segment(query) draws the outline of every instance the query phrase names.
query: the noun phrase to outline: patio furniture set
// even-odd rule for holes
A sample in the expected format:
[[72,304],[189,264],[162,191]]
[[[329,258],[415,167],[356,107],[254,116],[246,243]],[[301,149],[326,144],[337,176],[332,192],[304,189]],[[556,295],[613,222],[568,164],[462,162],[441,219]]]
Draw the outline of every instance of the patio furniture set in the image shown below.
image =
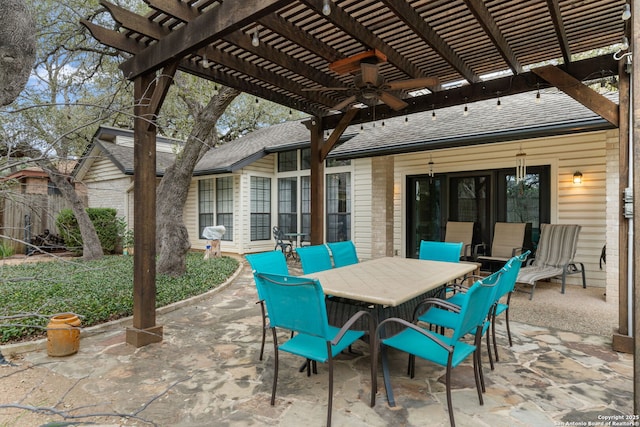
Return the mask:
[[[563,293],[566,267],[551,270],[550,263],[567,260],[558,253],[570,251],[577,240],[578,226],[551,226],[543,228],[539,250],[552,245],[555,256],[545,254],[536,266],[522,267],[531,251],[512,256],[496,271],[484,277],[469,275],[477,269],[477,263],[464,262],[465,242],[421,242],[419,259],[388,257],[359,262],[355,246],[351,241],[299,247],[297,251],[302,266],[303,276],[290,276],[284,251],[275,251],[245,256],[252,267],[262,313],[263,327],[260,361],[263,357],[267,329],[271,329],[275,353],[271,405],[275,404],[279,365],[278,352],[283,351],[303,357],[308,376],[312,370],[316,373],[316,362],[328,363],[329,376],[327,426],[331,425],[333,387],[333,359],[358,340],[368,341],[371,358],[371,406],[375,405],[378,358],[381,357],[383,375],[388,404],[395,407],[387,353],[389,347],[409,354],[407,373],[414,378],[416,355],[446,368],[446,391],[450,424],[455,425],[451,393],[451,370],[471,357],[479,402],[483,405],[485,386],[480,354],[482,337],[486,337],[488,355],[492,371],[499,358],[495,330],[495,318],[504,313],[510,347],[512,342],[509,324],[509,301],[523,271],[527,280],[548,268],[548,274],[563,275]],[[284,342],[279,344],[277,330],[291,331],[291,336]],[[556,241],[574,236],[573,231],[577,233],[573,242]],[[575,265],[571,256],[568,262]]]

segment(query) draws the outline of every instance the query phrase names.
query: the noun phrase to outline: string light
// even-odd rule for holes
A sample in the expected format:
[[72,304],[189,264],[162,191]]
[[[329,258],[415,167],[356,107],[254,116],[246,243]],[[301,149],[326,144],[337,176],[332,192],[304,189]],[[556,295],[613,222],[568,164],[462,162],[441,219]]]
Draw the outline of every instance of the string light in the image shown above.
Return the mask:
[[501,110],[502,108],[502,106],[500,98],[500,91],[498,91],[497,94],[498,98],[497,99],[496,108],[497,110]]
[[465,97],[464,100],[465,100],[465,104],[463,114],[464,116],[468,116],[469,113],[468,112],[467,97]]
[[435,104],[432,104],[432,118],[431,116],[432,121],[436,121],[437,117],[436,119]]
[[331,11],[330,0],[324,0],[322,10],[323,15],[327,16],[331,14]]
[[629,3],[625,3],[624,9],[621,18],[624,22],[625,21],[629,20],[631,17],[631,9]]
[[540,104],[541,102],[541,96],[539,86],[539,82],[537,85],[537,90],[535,102],[536,104]]
[[405,116],[404,123],[406,125],[408,125],[408,116]]
[[255,101],[256,106],[258,103],[259,105],[259,100],[256,96]]
[[252,46],[257,47],[258,47],[260,43],[258,30],[257,27],[254,31],[253,36],[251,42]]
[[434,163],[432,159],[432,155],[430,155],[430,160],[428,163],[429,170],[428,171],[428,176],[431,178],[435,177],[434,176]]
[[218,83],[214,84],[213,94],[214,96],[219,94],[219,88],[217,84]]

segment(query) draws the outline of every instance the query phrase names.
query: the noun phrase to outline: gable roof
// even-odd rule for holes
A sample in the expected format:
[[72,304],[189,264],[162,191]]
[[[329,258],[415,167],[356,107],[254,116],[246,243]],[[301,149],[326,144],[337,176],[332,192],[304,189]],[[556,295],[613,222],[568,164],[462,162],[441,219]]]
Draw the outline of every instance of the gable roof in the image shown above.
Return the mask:
[[[540,104],[533,106],[536,100],[536,92],[529,92],[500,98],[502,108],[498,111],[495,100],[481,101],[468,105],[468,116],[463,114],[464,109],[460,106],[450,107],[388,119],[380,118],[374,123],[365,123],[362,131],[360,123],[350,125],[335,148],[329,153],[328,158],[342,159],[367,157],[517,140],[615,128],[610,123],[562,92],[548,90],[541,91]],[[234,172],[266,156],[271,153],[309,147],[310,143],[310,133],[302,119],[274,125],[254,131],[236,140],[214,148],[205,154],[194,170],[194,176]],[[133,146],[119,145],[105,139],[104,135],[111,135],[114,128],[105,128],[96,135],[94,145],[106,153],[122,172],[129,175],[133,175]],[[174,159],[174,153],[157,152],[157,175],[161,176]],[[118,129],[118,135],[132,137],[134,131]],[[617,102],[617,93],[607,93],[607,97]],[[431,117],[435,111],[436,121]]]

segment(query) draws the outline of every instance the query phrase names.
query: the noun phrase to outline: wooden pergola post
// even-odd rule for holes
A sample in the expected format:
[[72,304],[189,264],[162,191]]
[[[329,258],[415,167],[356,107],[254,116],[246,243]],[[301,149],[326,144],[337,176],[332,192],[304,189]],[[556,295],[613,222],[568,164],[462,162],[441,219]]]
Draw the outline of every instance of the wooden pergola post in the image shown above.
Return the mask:
[[322,156],[323,140],[322,118],[316,117],[310,120],[309,127],[311,135],[310,140],[311,157],[310,174],[311,198],[311,244],[315,245],[324,243],[324,191],[325,187],[324,182],[324,159]]
[[156,325],[156,265],[155,261],[156,253],[156,129],[152,105],[152,97],[155,87],[155,72],[147,72],[134,79],[134,97],[135,101],[134,112],[134,192],[135,196],[134,209],[134,285],[133,327],[126,330],[126,342],[137,347],[162,341],[163,327]]

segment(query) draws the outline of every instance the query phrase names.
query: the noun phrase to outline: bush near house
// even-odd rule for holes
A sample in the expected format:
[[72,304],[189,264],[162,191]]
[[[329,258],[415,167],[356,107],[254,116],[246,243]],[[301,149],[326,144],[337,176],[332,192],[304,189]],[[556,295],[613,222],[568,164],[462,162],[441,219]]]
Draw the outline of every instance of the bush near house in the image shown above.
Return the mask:
[[[71,312],[81,316],[82,328],[133,315],[133,257],[107,256],[100,260],[86,261],[42,262],[8,266],[0,266],[0,344],[42,337],[46,332],[45,327],[53,314]],[[198,295],[215,288],[226,281],[238,268],[239,263],[235,258],[226,257],[204,260],[202,252],[194,252],[187,255],[187,271],[183,276],[177,278],[159,274],[156,279],[156,307],[160,307]]]
[[[120,234],[118,218],[116,216],[116,209],[108,208],[87,208],[86,210],[95,228],[103,250],[104,254],[114,254],[120,242]],[[81,253],[83,243],[79,227],[76,218],[71,209],[65,209],[61,211],[56,220],[56,224],[65,242],[66,247],[70,250],[77,253]]]

